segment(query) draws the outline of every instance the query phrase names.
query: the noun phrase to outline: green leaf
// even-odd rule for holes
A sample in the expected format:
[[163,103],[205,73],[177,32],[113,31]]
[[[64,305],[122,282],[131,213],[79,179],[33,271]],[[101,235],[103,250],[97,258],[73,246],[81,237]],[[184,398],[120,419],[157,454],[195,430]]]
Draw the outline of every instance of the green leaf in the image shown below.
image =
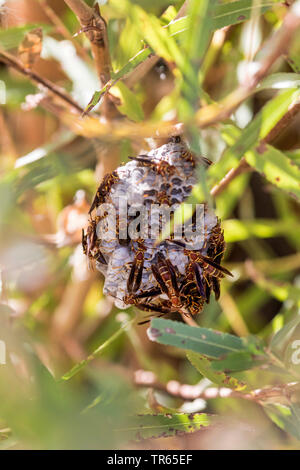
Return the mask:
[[291,160],[295,162],[299,167],[300,163],[300,150],[298,149],[294,149],[296,150],[285,151],[285,155]]
[[168,31],[161,24],[159,19],[153,15],[146,13],[140,6],[130,6],[129,14],[135,27],[139,30],[142,36],[156,54],[164,58],[168,61],[170,61],[183,64],[183,56],[181,51],[172,37],[170,37]]
[[286,58],[290,66],[296,73],[300,73],[300,33],[299,28],[298,30],[294,36],[290,45],[287,58]]
[[245,173],[240,175],[232,180],[228,186],[227,185],[226,191],[224,191],[216,197],[216,211],[218,216],[221,220],[227,218],[232,212],[236,206],[239,200],[242,196],[249,182],[250,177],[249,173]]
[[[182,75],[181,86],[182,98],[178,103],[179,118],[185,122],[191,119],[198,104],[201,94],[201,84],[204,77],[201,76],[201,67],[212,31],[212,14],[215,4],[215,0],[193,0],[189,2],[186,29],[183,42],[184,60],[180,68]],[[198,76],[200,70],[200,77]]]
[[300,316],[298,313],[294,318],[281,328],[274,336],[271,341],[269,348],[271,352],[277,356],[285,366],[286,370],[298,378],[300,377],[300,364],[299,360],[300,344]]
[[111,87],[117,83],[121,78],[125,78],[131,72],[141,63],[149,57],[153,53],[150,48],[145,48],[136,54],[133,58],[129,60],[127,64],[118,71],[112,74],[112,79],[108,82],[105,85],[100,91],[95,91],[90,101],[84,111],[85,114],[89,113],[100,101],[103,95],[109,91]]
[[218,182],[229,170],[236,167],[243,156],[255,146],[260,140],[264,139],[288,110],[291,104],[299,98],[300,91],[294,88],[283,91],[266,103],[266,104],[262,109],[240,134],[240,136],[231,147],[227,148],[218,162],[210,167],[208,171],[209,177]]
[[187,60],[192,62],[193,67],[196,71],[200,68],[203,57],[206,51],[212,28],[212,23],[213,11],[215,7],[216,1],[202,0],[191,0],[189,3],[188,9],[187,30],[184,37],[183,48],[185,52]]
[[167,437],[172,436],[176,436],[182,434],[187,434],[208,426],[211,422],[212,418],[204,413],[192,413],[188,414],[180,413],[176,413],[172,414],[144,414],[136,416],[136,426],[122,428],[115,431],[126,435],[126,439],[137,440]]
[[296,315],[293,319],[281,328],[273,337],[270,343],[270,347],[271,351],[277,355],[277,356],[282,357],[287,346],[289,344],[294,333],[300,324],[300,315]]
[[[250,19],[252,11],[255,10],[261,14],[273,7],[277,3],[281,0],[270,1],[272,0],[263,0],[257,5],[253,4],[253,0],[239,0],[223,4],[216,5],[213,12],[212,29],[215,30],[231,25],[240,23]],[[168,26],[171,35],[177,35],[181,36],[183,32],[187,29],[188,18],[186,16],[174,21]]]
[[41,27],[43,28],[43,32],[49,32],[53,29],[50,25],[39,23],[35,24],[29,24],[22,26],[15,27],[11,27],[7,29],[0,29],[0,47],[6,50],[14,49],[14,48],[18,47],[24,38],[26,34],[34,29]]
[[261,83],[258,87],[258,90],[269,89],[280,89],[293,88],[300,87],[300,74],[294,73],[274,73],[274,74],[267,76]]
[[135,94],[123,83],[119,82],[111,89],[111,93],[121,99],[122,104],[117,106],[120,112],[125,115],[130,119],[134,121],[142,121],[144,118],[144,113],[142,108]]
[[255,14],[262,14],[266,11],[274,6],[274,4],[279,3],[279,0],[271,1],[273,0],[261,0],[257,3],[253,2],[253,0],[238,0],[240,1],[235,1],[217,5],[215,12],[214,19],[214,29],[218,29],[245,21],[251,18],[252,13],[255,12]]
[[[224,229],[225,240],[228,242],[236,242],[246,240],[253,237],[260,238],[270,238],[286,234],[286,222],[281,220],[264,219],[250,220],[246,220],[242,221],[235,219],[231,219],[223,221],[222,225]],[[300,224],[295,222],[289,225],[289,229],[296,232],[300,230]]]
[[[231,24],[237,24],[250,18],[252,8],[251,4],[253,0],[239,0],[241,1],[232,2],[222,5],[216,5],[212,20],[211,29],[215,30]],[[168,36],[161,32],[162,26],[155,17],[150,27],[156,31],[156,33],[153,38],[148,29],[147,36],[149,34],[151,41],[150,46],[160,55],[169,57],[170,51],[166,45],[171,39],[172,35],[178,35],[182,38],[184,33],[187,29],[187,25],[190,24],[190,19],[186,16],[177,20],[171,22],[168,27]],[[154,52],[149,48],[144,48],[128,61],[119,71],[112,74],[112,80],[107,83],[100,91],[95,92],[89,104],[85,110],[86,113],[90,112],[99,102],[102,96],[119,80],[125,77]],[[182,64],[184,63],[184,58],[181,54],[175,43],[172,43],[172,55],[175,62]],[[132,15],[133,11],[131,6],[127,8],[129,4],[125,4],[122,6],[116,4],[115,2],[114,7],[121,10],[123,14],[127,14],[128,9]],[[263,0],[262,13],[273,6],[277,1]],[[139,26],[139,20],[137,16],[133,21],[135,26]],[[148,14],[144,12],[143,17]],[[124,7],[126,11],[121,9]],[[143,28],[141,32],[143,35]]]
[[218,385],[231,388],[235,390],[241,390],[245,389],[246,385],[245,383],[239,381],[234,377],[227,375],[223,372],[215,371],[212,367],[212,363],[205,356],[191,352],[187,353],[187,357],[190,362],[203,376],[207,378],[212,382]]
[[277,426],[286,431],[299,440],[300,440],[300,403],[295,403],[288,406],[277,404],[267,404],[263,406],[266,412],[271,419]]
[[239,351],[241,352],[227,354],[227,358],[216,361],[211,361],[211,368],[216,371],[226,371],[226,373],[244,371],[251,369],[255,367],[260,366],[268,360],[261,355],[258,360],[258,358],[250,352],[246,351]]
[[60,175],[67,174],[69,175],[86,167],[86,152],[83,156],[80,152],[74,152],[70,155],[59,152],[59,148],[72,142],[74,135],[68,131],[64,131],[58,136],[55,141],[38,148],[28,154],[17,159],[14,169],[8,172],[0,181],[0,196],[1,200],[0,211],[0,219],[4,218],[9,213],[19,197],[27,190],[35,187],[41,183]]
[[96,358],[122,334],[123,334],[126,329],[130,327],[134,320],[134,318],[123,325],[109,338],[105,342],[100,345],[85,359],[75,365],[67,372],[62,376],[61,381],[66,381],[70,379],[80,372],[82,369]]
[[291,196],[299,201],[300,199],[300,169],[294,162],[284,155],[284,153],[277,149],[269,145],[262,144],[257,147],[253,151],[246,154],[246,158],[247,162],[266,178],[268,181],[287,193]]
[[154,318],[151,322],[151,326],[148,330],[148,335],[151,340],[159,343],[178,347],[179,348],[189,350],[217,359],[227,354],[244,350],[248,350],[248,348],[245,341],[239,337],[205,328],[197,327],[191,327],[186,324],[158,318]]
[[266,291],[272,296],[281,302],[288,300],[296,302],[296,304],[300,305],[300,287],[295,286],[287,282],[270,279],[260,276],[258,276],[253,279],[256,284],[260,287]]

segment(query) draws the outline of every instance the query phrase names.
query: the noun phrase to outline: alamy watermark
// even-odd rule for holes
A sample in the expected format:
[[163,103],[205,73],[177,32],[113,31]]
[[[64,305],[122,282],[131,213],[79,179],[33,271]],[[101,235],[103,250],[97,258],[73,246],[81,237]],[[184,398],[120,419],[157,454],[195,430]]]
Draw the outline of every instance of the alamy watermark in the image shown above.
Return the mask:
[[6,364],[6,345],[4,341],[0,340],[0,366]]
[[125,240],[129,238],[134,241],[141,239],[154,240],[158,240],[165,228],[169,227],[174,240],[182,240],[184,236],[186,249],[195,250],[202,248],[205,239],[205,229],[204,204],[186,204],[184,208],[184,214],[179,212],[180,204],[152,204],[148,206],[141,204],[128,204],[127,198],[119,198],[118,205],[108,203],[100,204],[97,209],[97,236],[103,241],[108,241],[113,238],[117,238],[120,240]]
[[4,81],[0,80],[0,105],[2,105],[6,104],[6,86]]
[[291,361],[293,365],[299,365],[300,363],[300,340],[294,340],[291,345],[293,352],[291,355]]

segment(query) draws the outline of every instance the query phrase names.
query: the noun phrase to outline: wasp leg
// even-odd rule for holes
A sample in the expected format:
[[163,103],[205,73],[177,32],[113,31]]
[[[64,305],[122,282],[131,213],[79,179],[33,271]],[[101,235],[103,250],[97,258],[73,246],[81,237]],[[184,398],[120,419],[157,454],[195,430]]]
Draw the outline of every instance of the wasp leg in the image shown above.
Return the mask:
[[87,244],[86,237],[84,229],[82,229],[82,241],[83,253],[86,254],[87,252]]
[[140,294],[136,294],[135,297],[137,299],[144,299],[148,297],[155,297],[161,294],[162,293],[160,288],[159,287],[155,287],[147,291],[145,291]]
[[166,314],[167,313],[163,313],[159,315],[154,316],[156,317],[152,316],[148,317],[148,319],[137,323],[139,324],[137,325],[143,325],[149,323],[150,323],[151,319],[154,318],[160,318]]
[[163,314],[167,314],[172,312],[172,309],[169,307],[164,307],[160,305],[153,305],[145,303],[139,303],[134,306],[143,311],[151,312],[155,312]]
[[105,198],[109,192],[114,183],[118,181],[119,177],[115,171],[112,171],[114,172],[105,175],[102,182],[98,188],[98,189],[89,210],[89,214],[101,203],[105,202]]
[[99,249],[97,253],[95,256],[96,261],[101,262],[99,263],[103,264],[107,265],[107,263],[101,251]]
[[214,290],[216,300],[218,300],[220,296],[220,284],[218,279],[214,277],[212,279],[213,290]]
[[199,292],[202,297],[206,297],[203,282],[203,274],[201,266],[197,263],[193,263],[192,268],[194,272],[196,281],[196,285]]
[[[151,161],[147,155],[140,155],[138,156],[131,156],[127,157],[131,160],[134,160],[145,164],[151,166],[153,165],[153,161]],[[147,158],[144,158],[145,157]]]
[[207,280],[206,278],[205,281],[205,291],[206,301],[208,305],[210,301],[211,287],[208,281]]
[[171,239],[173,240],[166,240],[167,242],[178,245],[179,246],[185,248],[186,246],[186,244],[185,243],[178,240]]

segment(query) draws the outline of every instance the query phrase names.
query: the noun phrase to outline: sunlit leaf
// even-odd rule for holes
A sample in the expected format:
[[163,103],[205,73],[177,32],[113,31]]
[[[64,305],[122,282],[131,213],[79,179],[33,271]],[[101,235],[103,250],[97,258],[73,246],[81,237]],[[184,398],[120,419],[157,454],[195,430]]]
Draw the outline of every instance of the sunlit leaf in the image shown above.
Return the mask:
[[112,336],[99,346],[85,359],[73,366],[74,367],[63,375],[61,380],[66,381],[70,379],[80,372],[80,371],[97,357],[119,337],[133,322],[132,319],[125,324],[120,327]]
[[296,438],[300,440],[300,403],[295,403],[288,406],[277,404],[267,404],[263,407],[267,413],[272,420],[277,426],[286,431]]
[[259,90],[266,89],[280,89],[300,87],[300,74],[292,73],[274,73],[274,74],[267,76],[261,83],[258,88]]
[[285,156],[283,152],[269,145],[262,145],[257,147],[253,151],[246,154],[246,158],[247,162],[265,177],[270,182],[281,189],[287,192],[291,196],[299,201],[300,199],[300,169],[294,162]]
[[[188,9],[187,26],[182,45],[184,53],[184,62],[178,65],[182,73],[181,89],[182,97],[178,104],[179,116],[184,121],[190,120],[193,114],[195,107],[197,107],[201,94],[201,83],[204,77],[201,77],[201,67],[212,31],[212,17],[215,4],[215,0],[211,1],[205,0],[192,0],[189,4]],[[198,76],[200,70],[200,77]]]
[[[268,219],[248,220],[243,221],[235,219],[231,219],[223,221],[223,225],[226,242],[235,242],[245,240],[252,237],[263,238],[270,238],[285,234],[286,230],[286,225],[284,221]],[[290,229],[297,231],[300,229],[300,224],[296,223],[290,225]]]
[[225,359],[221,359],[217,361],[212,361],[211,366],[213,370],[218,371],[226,371],[226,373],[244,371],[251,369],[255,367],[260,366],[268,360],[262,356],[259,359],[249,352],[245,351],[240,351],[242,352],[228,354]]
[[[216,5],[213,12],[213,18],[212,27],[214,30],[243,22],[250,19],[252,10],[259,12],[262,14],[280,1],[262,0],[258,5],[254,4],[252,0],[238,0]],[[169,26],[170,35],[181,35],[183,31],[187,28],[188,18],[184,17],[172,22]]]
[[0,29],[0,47],[7,50],[12,49],[18,47],[21,42],[24,38],[27,33],[37,28],[41,28],[45,32],[51,32],[52,26],[45,24],[38,23],[40,24],[27,24],[23,26],[13,27],[6,29]]
[[112,94],[121,100],[121,104],[117,106],[120,112],[125,115],[130,119],[134,121],[142,121],[144,117],[144,113],[142,108],[135,94],[122,82],[118,82],[111,90]]
[[251,150],[253,146],[261,140],[265,138],[272,129],[288,110],[291,104],[297,100],[300,95],[300,91],[294,88],[283,91],[268,102],[249,124],[241,133],[240,136],[231,147],[227,148],[219,161],[210,167],[208,171],[209,175],[215,180],[219,180],[232,168],[236,167],[240,160],[247,152]]
[[187,414],[181,413],[176,413],[167,415],[161,414],[144,414],[140,415],[136,418],[137,424],[136,426],[122,429],[116,429],[117,434],[124,434],[128,440],[138,440],[184,435],[198,430],[209,425],[212,420],[211,416],[204,413],[191,413]]
[[214,370],[211,363],[205,356],[191,352],[187,353],[187,357],[192,364],[203,376],[207,378],[212,382],[218,385],[231,388],[235,390],[242,390],[246,387],[245,383],[241,382],[234,377],[227,375],[223,372],[219,372]]
[[247,350],[247,344],[239,337],[213,330],[199,327],[191,327],[183,323],[176,322],[169,320],[154,318],[151,322],[151,326],[148,331],[148,335],[151,340],[163,344],[175,346],[179,348],[193,351],[215,359],[227,354],[244,350]]

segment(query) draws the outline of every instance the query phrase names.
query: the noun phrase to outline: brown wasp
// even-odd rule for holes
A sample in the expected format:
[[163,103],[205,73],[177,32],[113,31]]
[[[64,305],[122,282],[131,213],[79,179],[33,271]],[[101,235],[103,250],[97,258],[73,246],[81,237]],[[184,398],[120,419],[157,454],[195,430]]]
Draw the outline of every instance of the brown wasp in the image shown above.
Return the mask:
[[107,264],[107,263],[103,255],[98,246],[97,235],[96,229],[97,225],[96,220],[91,220],[89,225],[87,229],[86,235],[83,228],[82,231],[82,245],[84,254],[88,255],[89,263],[89,268],[91,268],[90,259],[97,261],[103,264]]
[[204,296],[199,293],[198,286],[193,282],[187,282],[186,277],[182,283],[180,291],[180,295],[184,300],[185,306],[192,315],[195,315],[201,312],[205,301],[207,302],[207,292]]
[[[157,286],[150,289],[139,294],[135,294],[131,292],[123,299],[125,303],[133,304],[138,308],[144,311],[151,312],[157,312],[163,315],[168,313],[177,312],[188,316],[191,313],[186,306],[185,296],[181,292],[181,288],[179,289],[177,281],[177,275],[174,267],[170,261],[161,253],[158,253],[156,264],[152,264],[151,267],[152,272],[157,283]],[[151,300],[160,295],[165,294],[168,298],[167,300],[159,299],[158,303],[151,303]],[[191,303],[190,298],[188,298],[188,303]]]
[[[203,255],[198,251],[189,250],[185,248],[185,243],[176,240],[172,240],[173,243],[184,248],[184,254],[189,257],[189,262],[186,268],[186,282],[195,283],[200,295],[206,297],[208,304],[210,295],[211,283],[215,294],[217,300],[220,297],[219,280],[226,275],[233,276],[231,272],[219,264],[214,260],[207,256]],[[219,253],[215,256],[219,259],[222,253]]]
[[[129,275],[127,284],[128,294],[122,300],[127,304],[133,304],[138,308],[144,311],[153,312],[158,312],[164,314],[174,311],[177,311],[181,306],[180,300],[178,296],[178,288],[176,278],[176,274],[172,264],[159,253],[158,258],[157,265],[151,265],[152,272],[159,286],[157,286],[138,294],[136,292],[140,286],[144,262],[144,256],[145,246],[140,241],[140,246],[137,252]],[[163,293],[167,294],[168,300],[159,299],[159,303],[157,304],[149,303],[152,299],[162,294]]]
[[133,262],[131,268],[127,282],[127,289],[130,294],[135,293],[139,288],[141,283],[144,265],[144,254],[146,250],[146,246],[144,244],[144,240],[142,239],[137,240],[138,248],[135,254],[135,257]]
[[163,160],[158,162],[153,161],[155,160],[150,159],[148,155],[141,155],[133,157],[128,157],[129,159],[134,160],[140,163],[144,166],[148,166],[154,171],[160,175],[164,177],[174,175],[172,174],[178,173],[178,171],[176,167]]
[[96,194],[91,205],[89,212],[89,214],[97,207],[101,204],[105,202],[105,199],[114,183],[116,183],[119,179],[118,175],[116,171],[113,171],[113,172],[105,175],[100,185],[97,190]]
[[161,290],[161,292],[167,295],[172,307],[177,310],[183,307],[179,294],[179,290],[177,282],[176,272],[171,262],[160,253],[158,253],[156,265],[152,264],[151,266],[152,272]]

